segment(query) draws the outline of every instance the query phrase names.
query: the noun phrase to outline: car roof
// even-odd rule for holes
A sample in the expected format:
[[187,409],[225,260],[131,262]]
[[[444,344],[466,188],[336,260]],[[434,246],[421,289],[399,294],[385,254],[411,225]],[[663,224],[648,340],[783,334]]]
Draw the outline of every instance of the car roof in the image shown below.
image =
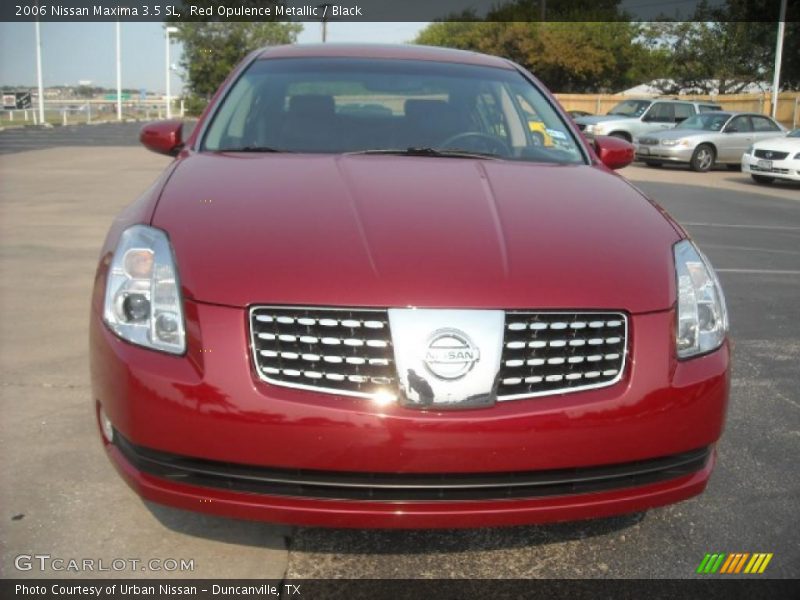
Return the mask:
[[261,59],[313,57],[313,58],[352,58],[397,59],[446,62],[484,66],[508,69],[515,69],[511,62],[502,58],[469,51],[429,46],[406,44],[375,44],[326,43],[322,44],[296,44],[268,47],[261,50],[257,58]]

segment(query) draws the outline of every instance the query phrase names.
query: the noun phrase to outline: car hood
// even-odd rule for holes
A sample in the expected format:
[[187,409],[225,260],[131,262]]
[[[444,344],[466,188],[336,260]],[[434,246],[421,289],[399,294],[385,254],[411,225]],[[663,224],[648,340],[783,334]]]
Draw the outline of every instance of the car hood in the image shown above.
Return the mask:
[[184,295],[199,301],[237,306],[259,303],[314,305],[504,308],[618,308],[634,312],[664,309],[672,305],[675,297],[671,245],[680,238],[668,219],[625,180],[598,167],[583,165],[547,165],[505,161],[365,155],[220,155],[201,153],[183,158],[163,190],[152,224],[167,231],[174,248]]
[[661,131],[648,133],[640,135],[640,138],[654,138],[660,140],[671,139],[684,139],[700,137],[706,137],[718,132],[707,131],[696,129],[669,129]]
[[593,116],[581,117],[575,120],[577,123],[586,125],[612,121],[629,120],[637,120],[633,118],[622,115],[597,115]]
[[771,138],[757,142],[754,146],[760,149],[766,149],[775,151],[794,153],[800,152],[800,138],[791,138],[784,136],[778,136],[780,137]]

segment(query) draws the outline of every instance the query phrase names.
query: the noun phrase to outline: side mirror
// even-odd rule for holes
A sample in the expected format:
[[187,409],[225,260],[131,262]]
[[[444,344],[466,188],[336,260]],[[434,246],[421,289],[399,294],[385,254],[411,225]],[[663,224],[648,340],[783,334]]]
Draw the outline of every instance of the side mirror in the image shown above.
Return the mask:
[[594,140],[594,146],[597,154],[601,162],[607,167],[614,170],[623,168],[629,165],[634,159],[634,148],[632,144],[619,138],[608,136],[596,136]]
[[140,130],[140,142],[148,149],[154,152],[171,156],[176,156],[183,146],[182,133],[183,123],[179,120],[168,120],[148,123]]

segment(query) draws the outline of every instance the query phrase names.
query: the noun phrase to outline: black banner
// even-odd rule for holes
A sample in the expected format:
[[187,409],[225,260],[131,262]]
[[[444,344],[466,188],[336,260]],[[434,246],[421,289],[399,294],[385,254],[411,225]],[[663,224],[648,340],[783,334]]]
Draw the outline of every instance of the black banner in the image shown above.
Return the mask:
[[314,600],[340,599],[345,600],[424,600],[462,600],[466,599],[517,600],[532,598],[575,600],[633,599],[662,600],[707,599],[740,600],[799,598],[800,586],[796,580],[763,579],[759,576],[745,576],[750,578],[709,578],[686,580],[457,580],[446,579],[426,580],[387,580],[353,579],[319,580],[84,580],[77,579],[0,580],[0,595],[3,599],[24,598],[43,600],[59,600],[80,598],[157,600],[177,598],[194,600],[229,599],[240,598]]
[[[104,0],[3,0],[0,4],[0,21],[21,22],[34,20],[64,22],[111,21],[133,22],[140,21],[348,21],[356,22],[407,21],[413,22],[486,20],[491,21],[682,21],[703,20],[726,21],[778,21],[781,0],[735,0],[736,11],[728,11],[729,0],[429,0]],[[790,8],[789,12],[793,14],[798,10]]]

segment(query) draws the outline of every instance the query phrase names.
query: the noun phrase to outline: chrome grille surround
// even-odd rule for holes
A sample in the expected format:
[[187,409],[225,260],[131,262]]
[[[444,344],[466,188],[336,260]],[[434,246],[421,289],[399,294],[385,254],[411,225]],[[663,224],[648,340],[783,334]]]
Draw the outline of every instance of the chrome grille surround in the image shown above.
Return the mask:
[[372,398],[389,393],[396,395],[397,381],[387,310],[364,309],[276,306],[252,306],[249,312],[250,341],[253,364],[260,379],[276,385],[335,394]]
[[[400,393],[388,313],[387,309],[274,306],[258,305],[249,309],[249,333],[253,364],[259,379],[275,385],[318,392],[366,398],[396,398]],[[569,393],[611,386],[619,381],[624,374],[629,346],[627,314],[614,311],[539,311],[514,310],[505,312],[503,343],[497,390],[497,402]]]
[[628,349],[628,316],[620,312],[605,312],[507,311],[506,316],[503,354],[499,376],[498,401],[567,393],[610,386],[619,381],[624,374]]
[[647,137],[643,137],[638,139],[638,143],[642,145],[652,146],[657,145],[659,144],[659,140],[656,138]]
[[789,152],[774,151],[765,149],[756,149],[754,152],[754,156],[758,158],[771,160],[776,161],[784,160],[789,156]]

